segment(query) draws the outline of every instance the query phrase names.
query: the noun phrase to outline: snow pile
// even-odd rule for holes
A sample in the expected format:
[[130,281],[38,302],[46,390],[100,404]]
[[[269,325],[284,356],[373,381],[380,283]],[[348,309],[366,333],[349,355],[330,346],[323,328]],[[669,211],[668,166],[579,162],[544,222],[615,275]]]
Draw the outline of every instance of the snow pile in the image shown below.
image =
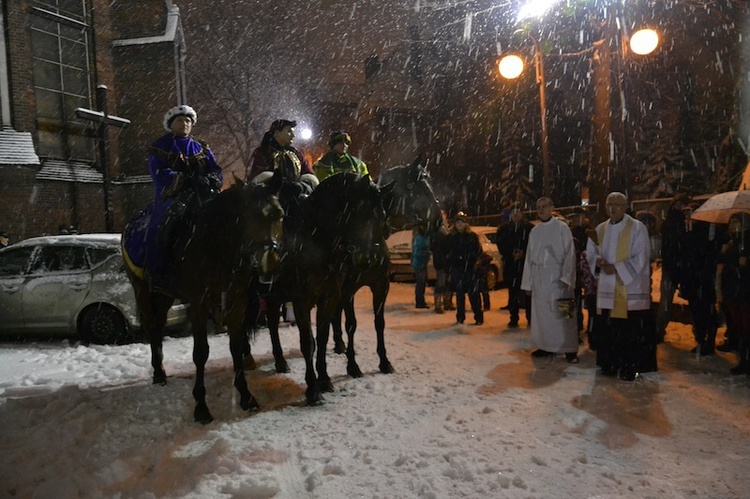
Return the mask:
[[379,374],[368,290],[357,296],[359,327],[356,340],[359,364],[366,376],[356,380],[347,377],[345,357],[329,353],[329,368],[336,390],[321,408],[304,406],[304,374],[296,328],[282,328],[282,341],[293,373],[275,374],[269,338],[263,333],[252,347],[260,368],[248,374],[250,389],[262,405],[261,412],[248,414],[238,410],[226,335],[212,336],[207,376],[208,402],[216,421],[204,427],[193,422],[191,338],[169,338],[165,344],[165,366],[170,377],[166,387],[152,385],[148,346],[84,347],[62,343],[0,344],[0,497],[36,497],[347,498],[548,497],[748,497],[747,460],[750,454],[750,379],[727,375],[735,355],[721,353],[709,358],[696,358],[689,350],[694,346],[688,325],[671,323],[666,344],[659,346],[660,370],[631,383],[598,376],[592,351],[582,350],[580,365],[569,365],[562,358],[533,360],[527,329],[507,330],[508,312],[496,310],[508,297],[504,290],[492,292],[493,310],[487,313],[484,326],[454,326],[454,316],[413,309],[413,285],[393,284],[388,301],[386,343],[396,374]]

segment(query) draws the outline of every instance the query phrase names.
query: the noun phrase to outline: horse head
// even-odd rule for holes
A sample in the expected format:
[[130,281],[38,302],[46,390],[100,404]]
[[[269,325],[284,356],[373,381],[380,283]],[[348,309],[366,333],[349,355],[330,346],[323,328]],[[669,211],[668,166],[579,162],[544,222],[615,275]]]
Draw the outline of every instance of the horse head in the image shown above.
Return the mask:
[[393,189],[384,195],[384,205],[389,217],[389,223],[394,230],[401,230],[418,225],[422,226],[429,232],[438,228],[442,222],[440,207],[431,187],[425,163],[425,157],[422,152],[411,165],[395,167],[383,173],[378,180],[378,185],[383,187],[393,182]]
[[270,179],[263,183],[239,183],[230,189],[239,190],[235,202],[239,203],[241,216],[237,218],[240,223],[242,266],[247,269],[263,283],[269,284],[279,267],[281,247],[283,232],[283,218],[284,212],[278,199],[284,178],[278,170]]

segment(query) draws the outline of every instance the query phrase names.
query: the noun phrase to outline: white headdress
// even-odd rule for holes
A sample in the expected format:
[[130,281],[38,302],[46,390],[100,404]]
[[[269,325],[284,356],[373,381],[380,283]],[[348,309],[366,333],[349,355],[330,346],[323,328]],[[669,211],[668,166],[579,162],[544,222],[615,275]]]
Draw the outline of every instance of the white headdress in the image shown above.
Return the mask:
[[183,105],[176,106],[168,110],[165,114],[163,120],[163,127],[168,131],[172,131],[170,126],[173,119],[177,116],[184,115],[190,117],[195,124],[197,121],[197,113],[191,106]]

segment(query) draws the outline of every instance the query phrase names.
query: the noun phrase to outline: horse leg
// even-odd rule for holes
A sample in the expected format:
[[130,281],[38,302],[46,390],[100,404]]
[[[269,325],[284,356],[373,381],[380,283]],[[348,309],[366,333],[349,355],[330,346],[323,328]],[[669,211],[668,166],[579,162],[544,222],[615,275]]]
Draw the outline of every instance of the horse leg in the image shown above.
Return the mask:
[[283,355],[283,350],[280,342],[279,331],[280,311],[281,303],[273,300],[268,300],[266,313],[268,326],[272,344],[272,350],[275,362],[275,368],[277,373],[286,373],[290,372],[289,366]]
[[[334,339],[334,352],[338,354],[344,353],[346,347],[343,341],[343,333],[341,328],[343,307],[339,306],[335,315],[332,322],[332,326]],[[347,322],[348,320],[348,314],[347,316]]]
[[254,370],[258,367],[251,351],[250,335],[254,335],[259,327],[260,305],[260,298],[255,291],[251,289],[248,293],[247,304],[243,320],[242,327],[246,334],[246,341],[244,347],[244,364],[246,370]]
[[205,374],[205,367],[209,354],[209,346],[207,336],[207,327],[208,305],[201,303],[196,303],[190,307],[192,319],[194,345],[193,350],[193,359],[196,369],[196,374],[193,394],[196,404],[194,411],[194,421],[204,424],[210,423],[213,419],[206,403]]
[[136,291],[137,302],[141,315],[143,328],[149,341],[151,352],[151,363],[153,371],[152,384],[166,385],[167,381],[166,373],[163,367],[163,333],[167,318],[168,311],[172,304],[173,300],[165,295],[149,292],[146,281],[134,281],[134,287]]
[[334,392],[332,383],[327,371],[327,361],[326,356],[331,316],[337,316],[338,305],[333,311],[327,310],[319,305],[317,311],[317,349],[316,363],[318,387],[323,392]]
[[249,391],[245,375],[245,358],[249,345],[247,333],[243,326],[246,310],[247,297],[240,295],[234,295],[231,303],[233,304],[227,312],[225,320],[225,325],[229,328],[230,350],[233,362],[234,374],[234,385],[240,396],[239,406],[243,410],[256,410],[260,408],[259,404],[253,395]]
[[379,369],[381,373],[388,374],[394,372],[394,369],[386,355],[386,349],[384,339],[384,332],[385,324],[384,313],[385,303],[389,289],[389,284],[386,273],[373,288],[371,287],[373,294],[373,308],[375,316],[374,322],[377,336],[377,352],[380,359]]
[[305,373],[305,380],[307,385],[306,396],[306,401],[309,406],[323,405],[324,401],[321,391],[318,386],[313,363],[313,355],[315,347],[312,333],[310,317],[312,306],[311,304],[305,304],[295,301],[294,303],[295,317],[299,331],[300,341],[300,349],[305,361],[306,370]]
[[346,351],[347,361],[347,374],[355,379],[363,376],[362,372],[357,363],[355,358],[354,337],[357,325],[353,299],[346,304],[345,312],[346,318],[346,330],[348,339],[348,343]]

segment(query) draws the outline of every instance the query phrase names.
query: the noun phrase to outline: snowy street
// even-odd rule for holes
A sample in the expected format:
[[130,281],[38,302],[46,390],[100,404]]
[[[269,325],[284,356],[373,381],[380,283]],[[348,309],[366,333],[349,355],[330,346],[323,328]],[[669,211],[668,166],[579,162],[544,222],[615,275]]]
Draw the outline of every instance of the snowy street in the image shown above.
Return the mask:
[[304,406],[304,374],[295,327],[282,326],[282,341],[293,373],[275,374],[266,329],[252,346],[260,368],[248,375],[250,388],[261,404],[261,412],[249,414],[239,411],[232,379],[227,335],[212,336],[207,378],[208,402],[216,421],[204,427],[193,422],[191,338],[169,338],[165,345],[165,366],[170,377],[167,387],[153,386],[147,345],[81,347],[59,342],[0,345],[0,496],[47,498],[106,497],[272,498],[340,498],[569,497],[738,498],[750,495],[750,378],[727,374],[736,361],[732,353],[699,358],[689,352],[694,345],[688,325],[671,323],[666,343],[659,347],[660,372],[645,375],[631,383],[597,375],[593,353],[583,347],[580,365],[570,365],[562,358],[532,360],[530,340],[522,314],[521,329],[505,330],[509,313],[497,310],[508,298],[505,290],[494,291],[484,326],[454,326],[455,316],[413,308],[413,284],[392,284],[386,312],[386,345],[396,374],[379,374],[368,289],[357,295],[359,329],[356,338],[359,365],[365,374],[360,380],[347,377],[345,357],[329,352],[329,369],[336,390],[321,408]]

